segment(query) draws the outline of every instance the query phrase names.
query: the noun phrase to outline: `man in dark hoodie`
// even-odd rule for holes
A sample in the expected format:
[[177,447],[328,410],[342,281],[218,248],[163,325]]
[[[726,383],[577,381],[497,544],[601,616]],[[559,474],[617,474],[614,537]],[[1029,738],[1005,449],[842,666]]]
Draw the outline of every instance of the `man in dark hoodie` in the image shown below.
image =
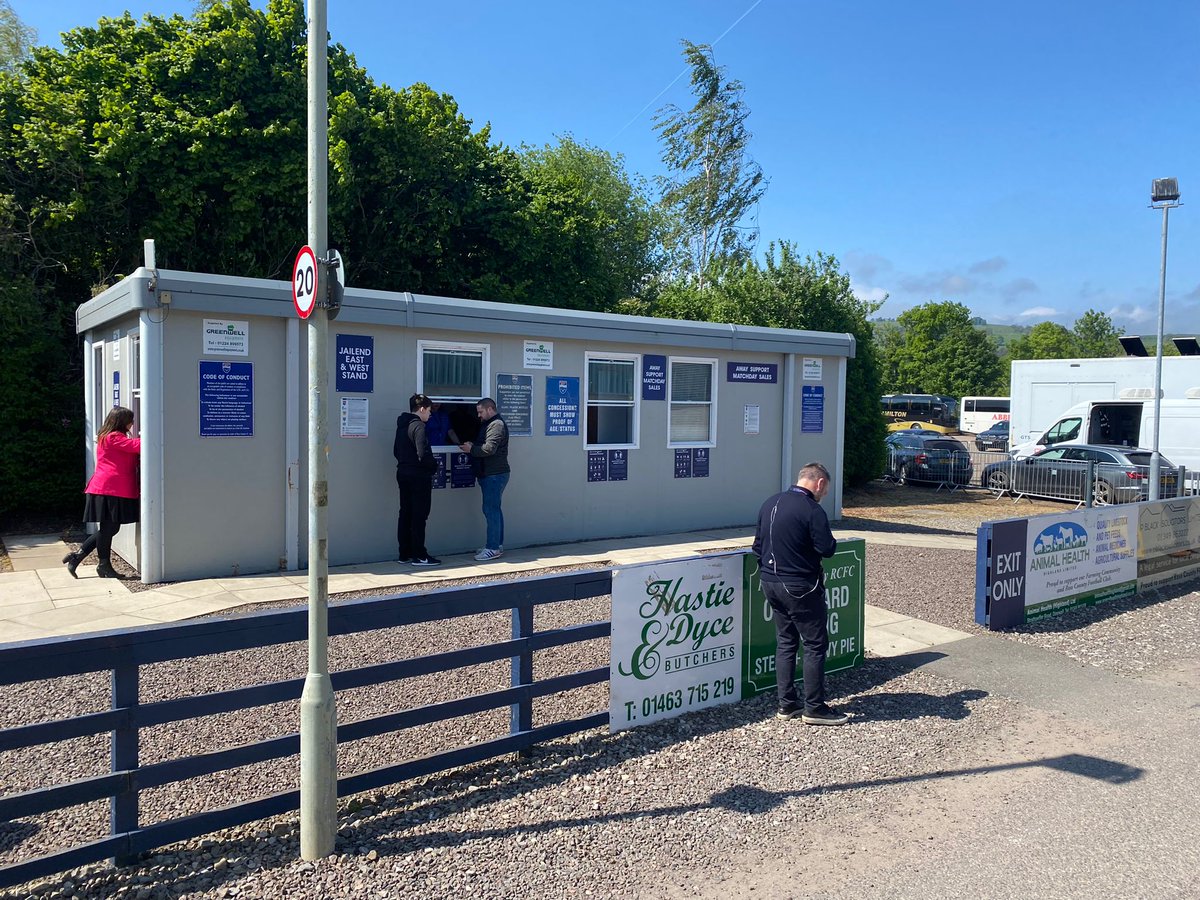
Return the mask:
[[440,560],[430,555],[425,546],[426,523],[431,508],[432,478],[438,466],[426,433],[426,424],[432,412],[432,401],[424,394],[414,393],[409,400],[410,411],[398,417],[393,453],[397,461],[397,480],[400,496],[400,504],[397,529],[400,562],[420,566],[435,566],[440,564]]
[[[779,719],[790,719],[798,715],[804,723],[812,725],[844,725],[850,718],[825,704],[824,669],[828,640],[822,558],[832,557],[837,547],[821,502],[829,488],[830,474],[824,465],[814,462],[801,468],[794,486],[767,499],[760,509],[752,551],[758,559],[763,592],[772,609],[777,635],[776,669]],[[803,706],[798,701],[795,679],[797,649],[803,643]]]

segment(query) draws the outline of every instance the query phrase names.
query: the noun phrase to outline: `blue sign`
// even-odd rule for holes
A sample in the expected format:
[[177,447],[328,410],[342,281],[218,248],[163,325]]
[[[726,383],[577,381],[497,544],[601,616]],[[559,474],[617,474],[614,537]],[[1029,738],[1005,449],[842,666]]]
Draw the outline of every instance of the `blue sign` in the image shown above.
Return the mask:
[[373,337],[369,336],[337,334],[336,339],[336,392],[373,393]]
[[692,472],[692,477],[696,478],[709,477],[710,448],[693,448],[691,464]]
[[112,404],[114,408],[120,406],[120,372],[114,369],[113,374],[112,397]]
[[608,481],[626,481],[628,477],[628,451],[624,449],[614,449],[608,451]]
[[510,436],[530,436],[532,432],[532,375],[505,374],[497,373],[495,398],[498,410],[508,428]]
[[802,386],[801,433],[823,433],[824,403],[824,386]]
[[201,437],[253,437],[253,364],[248,362],[199,361],[199,433]]
[[474,487],[475,481],[470,454],[459,452],[451,454],[451,489]]
[[559,435],[579,435],[580,379],[576,377],[566,377],[546,376],[546,409],[545,432],[546,436]]
[[608,453],[604,450],[589,450],[587,461],[587,478],[588,482],[600,482],[608,480]]
[[666,400],[666,388],[667,376],[666,372],[667,360],[666,355],[643,355],[642,382],[642,400]]
[[433,455],[437,463],[437,468],[432,477],[432,489],[443,489],[447,487],[448,476],[446,460],[446,454],[442,453],[438,453]]
[[674,478],[692,478],[692,452],[691,448],[677,448],[675,451]]
[[729,361],[727,365],[727,382],[778,383],[778,363],[763,363],[737,362]]

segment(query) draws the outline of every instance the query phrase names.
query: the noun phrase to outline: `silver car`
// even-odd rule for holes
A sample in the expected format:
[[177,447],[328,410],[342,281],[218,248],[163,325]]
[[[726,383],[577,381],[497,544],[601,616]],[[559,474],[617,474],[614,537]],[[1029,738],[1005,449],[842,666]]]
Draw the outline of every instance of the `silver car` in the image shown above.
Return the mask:
[[[1093,503],[1097,505],[1131,502],[1148,499],[1152,450],[1102,445],[1065,445],[1049,448],[1034,456],[995,463],[985,468],[982,476],[983,484],[993,490],[1061,499],[1084,500],[1086,491],[1089,463],[1093,463],[1091,490]],[[1178,489],[1176,467],[1164,457],[1160,457],[1160,497],[1175,497]]]

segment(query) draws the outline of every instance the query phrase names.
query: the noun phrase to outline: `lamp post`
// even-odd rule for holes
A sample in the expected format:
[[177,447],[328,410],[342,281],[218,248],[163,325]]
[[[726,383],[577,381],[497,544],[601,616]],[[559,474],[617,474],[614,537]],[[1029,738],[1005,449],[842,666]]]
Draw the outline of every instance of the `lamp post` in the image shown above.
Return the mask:
[[1180,193],[1176,178],[1153,179],[1152,185],[1151,208],[1162,208],[1163,214],[1159,301],[1157,324],[1157,339],[1154,390],[1154,420],[1149,492],[1149,500],[1158,500],[1160,491],[1160,464],[1161,456],[1159,448],[1160,428],[1162,367],[1164,330],[1166,270],[1169,210],[1180,205]]

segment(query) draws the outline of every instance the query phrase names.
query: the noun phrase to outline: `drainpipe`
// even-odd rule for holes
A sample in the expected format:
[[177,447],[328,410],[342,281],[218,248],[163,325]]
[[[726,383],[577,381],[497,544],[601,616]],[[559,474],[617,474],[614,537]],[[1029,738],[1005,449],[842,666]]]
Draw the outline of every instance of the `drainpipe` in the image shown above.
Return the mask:
[[782,416],[781,487],[784,491],[794,483],[796,473],[793,462],[794,427],[795,419],[795,387],[796,355],[792,353],[785,356],[784,363],[784,396]]
[[[141,348],[139,371],[143,416],[139,425],[142,443],[140,486],[141,501],[139,563],[142,583],[152,584],[165,580],[165,528],[164,353],[165,330],[163,324],[170,308],[161,303],[161,295],[155,295],[159,302],[151,309],[142,309],[139,315],[140,344]],[[145,268],[151,272],[145,288],[152,293],[157,292],[158,282],[153,239],[144,242]]]

